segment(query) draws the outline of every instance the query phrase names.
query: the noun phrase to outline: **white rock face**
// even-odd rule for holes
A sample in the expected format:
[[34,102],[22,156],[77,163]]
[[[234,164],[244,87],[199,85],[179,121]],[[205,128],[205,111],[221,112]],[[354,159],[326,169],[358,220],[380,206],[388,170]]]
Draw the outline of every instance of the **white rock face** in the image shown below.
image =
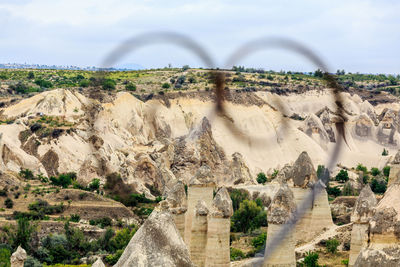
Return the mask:
[[23,267],[24,265],[24,263],[27,258],[27,254],[25,250],[21,247],[19,245],[17,249],[11,256],[11,260],[10,258],[11,266],[12,267]]
[[105,267],[105,265],[101,259],[102,258],[98,258],[92,265],[92,267]]
[[138,267],[157,266],[171,266],[194,267],[193,263],[191,262],[189,252],[178,230],[170,213],[156,208],[149,217],[132,238],[118,261],[114,267],[138,266]]

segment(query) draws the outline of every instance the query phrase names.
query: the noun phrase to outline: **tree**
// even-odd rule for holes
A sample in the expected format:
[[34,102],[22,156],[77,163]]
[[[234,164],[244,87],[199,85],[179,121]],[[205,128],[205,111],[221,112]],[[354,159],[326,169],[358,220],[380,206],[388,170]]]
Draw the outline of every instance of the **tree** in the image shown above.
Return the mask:
[[387,188],[386,180],[380,179],[373,178],[371,182],[371,190],[375,193],[384,194]]
[[189,65],[183,65],[182,68],[183,71],[185,71],[189,69],[190,69]]
[[91,191],[94,191],[99,189],[100,185],[100,179],[96,178],[94,179],[93,179],[91,183],[88,186]]
[[30,221],[26,218],[19,218],[17,224],[17,229],[16,231],[11,233],[10,239],[12,246],[14,249],[20,246],[25,249],[25,250],[30,251],[30,242],[33,234],[35,230],[35,225],[32,225]]
[[267,217],[266,212],[253,201],[248,200],[244,200],[240,205],[239,209],[235,211],[231,219],[232,224],[231,225],[233,232],[248,232],[249,230],[253,230],[262,226],[267,225]]
[[349,180],[348,174],[347,170],[343,170],[343,168],[336,176],[336,181],[343,182],[345,182]]
[[369,172],[367,171],[367,167],[363,166],[365,165],[359,164],[358,164],[356,168],[357,171],[361,171],[365,173]]
[[317,69],[314,73],[314,77],[322,78],[323,76],[323,72],[319,69]]
[[385,166],[382,171],[383,171],[383,173],[385,177],[389,177],[390,171],[390,166]]
[[84,87],[85,88],[89,86],[90,84],[91,83],[87,80],[80,80],[79,85],[80,87]]
[[31,71],[27,73],[29,74],[28,75],[27,78],[30,79],[34,79],[35,77],[34,73],[35,72]]
[[308,251],[307,253],[306,251],[305,257],[303,262],[305,266],[306,267],[318,267],[321,265],[318,265],[319,254],[315,252]]
[[260,172],[257,176],[257,182],[261,184],[265,184],[263,183],[267,182],[267,178],[265,174],[266,173]]
[[245,199],[249,200],[249,194],[247,191],[238,189],[233,189],[230,193],[230,197],[232,201],[233,210],[235,211],[239,209],[241,201],[242,203]]
[[387,151],[384,147],[382,154],[382,156],[386,156],[389,155],[388,149]]
[[127,83],[129,84],[126,84],[125,89],[128,91],[136,91],[136,89],[137,89],[135,84],[131,83]]

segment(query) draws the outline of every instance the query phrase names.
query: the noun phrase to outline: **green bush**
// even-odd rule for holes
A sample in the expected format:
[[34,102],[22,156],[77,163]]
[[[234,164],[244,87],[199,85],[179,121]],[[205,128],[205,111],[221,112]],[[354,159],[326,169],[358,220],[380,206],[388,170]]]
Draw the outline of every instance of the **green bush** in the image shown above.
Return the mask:
[[371,174],[374,176],[376,176],[381,173],[379,169],[375,167],[372,167],[371,170]]
[[162,88],[167,89],[171,88],[170,87],[170,84],[168,83],[163,83],[162,86]]
[[93,179],[91,183],[88,186],[88,188],[92,191],[98,190],[100,186],[100,179],[96,178],[94,179]]
[[116,82],[114,80],[110,79],[105,79],[102,84],[103,89],[105,90],[112,91],[110,90],[115,90],[116,86]]
[[326,190],[327,190],[328,195],[334,196],[335,198],[339,196],[340,196],[341,192],[340,188],[337,186],[333,187],[327,186]]
[[356,193],[354,189],[350,183],[346,183],[343,187],[342,191],[342,195],[345,196],[352,196],[356,195]]
[[113,254],[106,256],[105,260],[107,263],[111,265],[115,265],[118,261],[122,254],[124,250],[122,249],[120,250],[118,250]]
[[249,230],[253,230],[262,226],[267,226],[267,217],[266,213],[262,208],[257,205],[255,201],[244,200],[240,205],[238,210],[235,211],[231,219],[231,227],[233,232],[248,232]]
[[4,202],[5,207],[9,209],[13,208],[14,202],[13,203],[12,199],[8,198],[6,198]]
[[266,243],[267,235],[267,233],[263,232],[263,233],[259,235],[251,240],[252,246],[256,249],[254,250],[258,251],[264,247]]
[[15,249],[19,246],[23,248],[28,252],[30,252],[30,243],[32,238],[32,234],[35,232],[36,226],[36,225],[31,224],[31,222],[26,218],[19,218],[17,222],[17,226],[16,230],[9,233],[9,241],[12,247]]
[[267,182],[267,178],[265,174],[266,173],[260,172],[257,176],[257,182],[261,184],[265,184],[263,183]]
[[112,224],[112,219],[108,217],[102,217],[104,218],[95,219],[91,219],[89,222],[90,225],[98,225],[102,228],[104,228],[108,226],[111,226]]
[[21,177],[28,180],[34,180],[35,178],[35,177],[32,171],[28,169],[24,169],[22,167],[19,173],[20,177]]
[[386,156],[389,155],[388,149],[387,151],[384,147],[382,154],[382,156]]
[[43,265],[36,259],[34,257],[28,256],[25,262],[24,263],[24,267],[42,267]]
[[303,262],[303,266],[308,267],[318,267],[321,265],[318,265],[319,254],[315,252],[308,251],[307,253],[306,251],[305,257]]
[[378,193],[381,194],[385,193],[385,192],[387,188],[387,184],[385,180],[379,180],[375,178],[373,178],[371,182],[371,189],[374,193]]
[[64,188],[67,188],[70,184],[71,186],[72,182],[76,180],[76,173],[71,172],[69,173],[65,173],[61,174],[57,177],[50,177],[50,180],[53,185],[60,186]]
[[10,261],[11,253],[10,249],[5,247],[1,247],[0,250],[0,267],[9,267],[11,266]]
[[385,177],[389,177],[390,171],[390,166],[385,166],[382,171],[383,171],[383,173]]
[[361,171],[365,173],[367,173],[368,172],[367,167],[363,166],[365,165],[359,164],[358,164],[356,168],[357,171]]
[[79,86],[81,87],[85,87],[83,88],[89,87],[90,83],[90,81],[86,80],[82,80],[79,82]]
[[62,203],[58,205],[50,205],[47,201],[39,199],[34,202],[28,205],[28,209],[31,211],[34,211],[42,214],[51,215],[61,213],[63,212],[65,207],[64,207],[63,203]]
[[339,245],[340,244],[338,240],[333,238],[334,239],[330,239],[326,241],[326,248],[329,253],[335,254],[337,251],[337,249]]
[[33,82],[36,84],[41,87],[45,88],[49,88],[53,87],[53,86],[52,82],[42,79],[37,79]]
[[230,250],[230,257],[231,261],[235,261],[243,259],[246,257],[244,253],[239,249],[231,247]]
[[79,222],[80,220],[80,215],[78,214],[71,214],[70,217],[70,221],[75,222]]
[[336,176],[336,181],[343,182],[345,182],[349,180],[349,178],[347,170],[343,170],[343,168]]
[[126,83],[125,89],[128,91],[136,91],[137,90],[136,85],[132,83],[128,83],[127,85]]

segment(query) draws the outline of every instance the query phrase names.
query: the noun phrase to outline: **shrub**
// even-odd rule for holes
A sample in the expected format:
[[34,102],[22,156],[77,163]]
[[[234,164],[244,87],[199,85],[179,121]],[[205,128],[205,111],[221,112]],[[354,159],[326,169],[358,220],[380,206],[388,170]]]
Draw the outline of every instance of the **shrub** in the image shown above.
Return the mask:
[[0,250],[0,266],[3,267],[9,267],[11,266],[10,263],[11,252],[9,248],[3,247],[1,247]]
[[185,71],[189,69],[190,69],[189,65],[183,65],[182,68],[183,71]]
[[29,71],[31,72],[28,72],[27,78],[30,79],[34,79],[35,76],[33,71]]
[[69,173],[65,173],[61,174],[57,177],[50,177],[50,180],[53,185],[60,186],[64,188],[66,188],[70,185],[71,185],[74,180],[76,180],[76,173],[71,172]]
[[28,256],[25,262],[24,263],[24,267],[42,267],[43,265],[36,259],[34,257]]
[[86,87],[84,88],[89,87],[90,83],[90,81],[86,80],[82,80],[79,82],[79,86],[82,87]]
[[110,244],[113,250],[125,249],[125,248],[128,244],[133,236],[136,232],[136,227],[131,228],[133,229],[125,228],[117,232],[115,236],[110,240]]
[[37,79],[33,82],[36,84],[41,87],[45,88],[49,88],[53,87],[53,84],[49,81],[41,79]]
[[345,182],[349,180],[348,173],[347,171],[342,169],[336,176],[336,181],[343,182]]
[[305,257],[303,262],[305,267],[319,267],[318,263],[319,255],[318,253],[309,251],[307,253],[306,251]]
[[135,84],[131,83],[127,83],[129,84],[126,84],[125,89],[128,91],[136,91],[136,89],[137,89]]
[[368,172],[367,167],[363,166],[362,164],[358,164],[356,168],[357,171],[361,171],[365,173],[367,173]]
[[98,190],[100,186],[100,179],[96,178],[94,179],[93,179],[91,183],[88,186],[88,188],[92,191]]
[[193,77],[189,77],[188,79],[189,83],[196,83],[197,82],[195,78]]
[[265,174],[266,173],[260,172],[257,176],[257,182],[261,184],[265,184],[263,183],[267,182],[267,178]]
[[382,156],[386,156],[389,155],[388,149],[387,151],[384,147],[382,154]]
[[327,251],[333,254],[335,254],[337,251],[338,245],[339,247],[339,242],[338,240],[333,238],[334,239],[330,239],[326,241],[326,247]]
[[390,166],[385,166],[382,171],[383,171],[384,176],[389,177],[390,171]]
[[112,91],[110,90],[115,90],[116,86],[116,82],[114,80],[110,79],[105,79],[102,84],[103,89],[105,90]]
[[258,251],[264,247],[266,242],[267,234],[268,233],[263,232],[263,233],[259,235],[251,240],[252,246],[256,249],[254,250]]
[[122,250],[118,250],[113,254],[106,256],[105,260],[108,264],[113,265],[115,265],[118,261],[122,254],[124,250],[120,249]]
[[13,208],[14,203],[13,203],[12,199],[8,198],[6,198],[4,202],[5,207],[9,209]]
[[386,189],[387,189],[387,185],[385,180],[379,180],[375,178],[373,178],[371,182],[371,190],[375,193],[385,193]]
[[340,188],[336,186],[334,187],[327,186],[327,189],[326,187],[328,195],[334,196],[335,198],[339,196],[340,196],[341,192]]
[[231,219],[231,227],[234,232],[248,232],[249,230],[253,230],[262,226],[267,225],[267,217],[265,211],[260,207],[254,201],[244,200],[240,205],[239,209],[235,211]]
[[63,203],[62,203],[58,205],[49,205],[47,201],[39,199],[34,202],[28,205],[28,209],[32,211],[38,212],[40,214],[52,215],[53,214],[61,213],[64,211],[64,207]]
[[230,250],[230,257],[231,261],[235,261],[243,259],[246,257],[244,253],[239,249],[231,247]]
[[70,221],[75,222],[79,222],[80,220],[80,215],[78,214],[71,214],[70,217]]
[[23,248],[28,252],[30,251],[30,242],[33,234],[35,230],[35,225],[32,225],[30,221],[26,218],[19,218],[17,222],[17,227],[16,231],[10,233],[9,240],[10,243],[15,250],[19,245]]
[[104,218],[96,219],[92,219],[89,221],[90,225],[98,225],[102,228],[104,228],[108,226],[111,226],[112,224],[112,219],[108,217],[102,217]]
[[341,261],[342,264],[346,266],[348,266],[349,262],[349,259],[345,259]]
[[376,176],[381,173],[379,169],[375,167],[372,167],[371,170],[371,174],[374,176]]
[[170,84],[168,83],[163,83],[162,86],[162,88],[166,89],[170,88]]
[[19,175],[23,178],[28,180],[32,180],[35,179],[34,175],[32,171],[28,169],[24,169],[22,167],[19,173]]

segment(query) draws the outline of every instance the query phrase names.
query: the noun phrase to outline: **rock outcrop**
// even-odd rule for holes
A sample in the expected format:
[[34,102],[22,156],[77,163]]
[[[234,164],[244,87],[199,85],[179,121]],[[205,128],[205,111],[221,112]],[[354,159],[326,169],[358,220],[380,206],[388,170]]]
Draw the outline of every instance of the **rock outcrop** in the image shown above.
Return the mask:
[[313,183],[317,181],[317,175],[311,160],[307,152],[303,151],[299,156],[295,162],[292,168],[291,173],[291,178],[293,181],[295,187],[300,187],[305,188]]
[[183,239],[184,236],[185,230],[185,214],[187,210],[187,202],[185,189],[184,184],[180,181],[178,181],[167,193],[166,201],[167,201],[169,205],[169,209],[173,216],[176,225]]
[[[165,209],[169,209],[167,203],[163,204],[160,204],[161,207],[155,209],[144,223],[135,234],[132,238],[118,261],[113,267],[137,266],[139,267],[156,266],[183,266],[194,267],[194,265],[191,261],[189,251],[176,227],[172,215]],[[162,206],[166,204],[166,208]]]
[[92,267],[105,267],[105,265],[101,259],[102,258],[98,258],[92,265]]
[[10,259],[11,265],[11,267],[23,267],[24,265],[24,263],[27,258],[27,254],[25,250],[20,246],[18,246],[17,250],[12,254]]
[[369,222],[373,214],[373,210],[375,207],[377,202],[376,198],[369,185],[366,185],[361,191],[359,196],[356,202],[351,216],[351,220],[353,224],[351,236],[350,252],[349,257],[349,266],[354,266],[358,256],[362,248],[366,248],[368,244],[368,238]]
[[[365,266],[400,266],[400,179],[396,179],[389,187],[381,200],[377,205],[371,218],[369,224],[369,241],[368,246],[362,249],[354,265],[358,267]],[[360,216],[361,220],[367,217]]]
[[[282,233],[283,226],[288,223],[296,209],[293,193],[287,185],[282,185],[274,197],[268,209],[268,236],[266,245],[263,267],[296,266],[295,247],[294,233]],[[278,246],[273,246],[273,242],[277,237],[281,240]]]
[[221,266],[230,267],[230,218],[233,214],[232,202],[228,192],[226,188],[222,187],[216,194],[212,204],[208,218],[207,241],[205,266]]
[[192,222],[191,233],[190,250],[190,254],[192,261],[196,266],[201,267],[205,266],[206,252],[208,223],[207,216],[209,212],[205,202],[201,200],[199,200],[196,206],[195,215]]

